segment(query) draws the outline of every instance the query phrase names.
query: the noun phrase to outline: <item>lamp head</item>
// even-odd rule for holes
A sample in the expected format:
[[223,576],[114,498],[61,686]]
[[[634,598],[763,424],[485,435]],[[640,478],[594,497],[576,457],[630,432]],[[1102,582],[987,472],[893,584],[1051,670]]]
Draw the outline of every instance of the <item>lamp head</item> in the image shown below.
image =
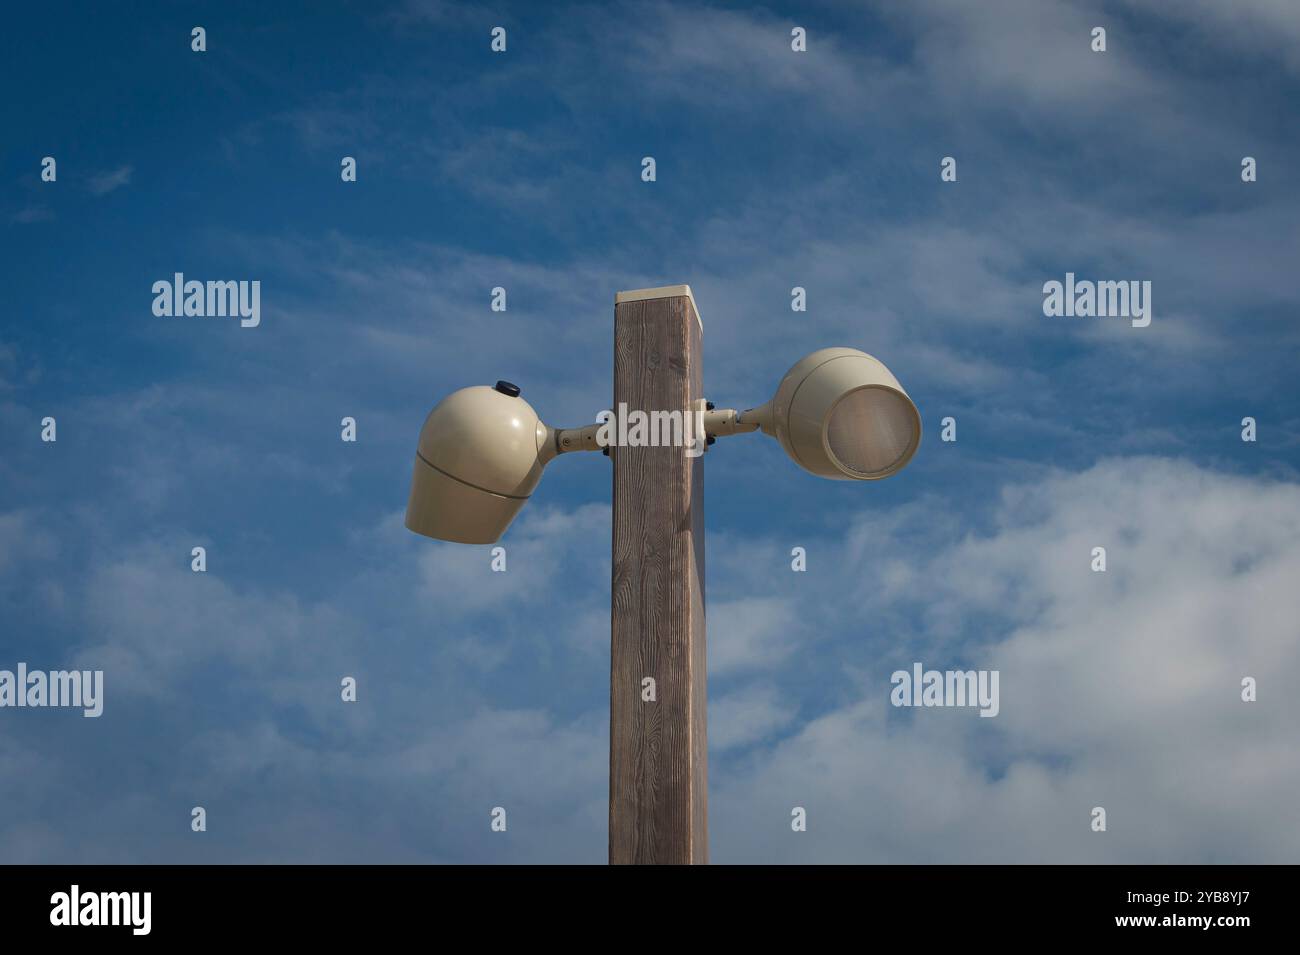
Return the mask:
[[518,386],[499,381],[495,387],[475,386],[458,390],[441,401],[428,415],[420,433],[405,523],[410,530],[428,537],[462,543],[492,543],[501,536],[535,489],[548,458],[541,453],[549,433],[530,404],[519,396]]
[[819,350],[798,361],[785,376],[765,411],[763,430],[777,437],[789,456],[801,467],[818,476],[840,480],[879,480],[902,470],[916,452],[921,438],[921,422],[918,410],[888,368],[874,357],[855,349],[838,347]]

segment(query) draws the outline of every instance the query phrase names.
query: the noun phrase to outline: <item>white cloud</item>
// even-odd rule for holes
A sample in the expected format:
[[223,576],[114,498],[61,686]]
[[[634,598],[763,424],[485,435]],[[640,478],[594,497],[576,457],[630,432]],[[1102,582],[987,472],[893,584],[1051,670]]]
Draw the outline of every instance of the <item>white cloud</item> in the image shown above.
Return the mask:
[[708,639],[708,665],[710,674],[723,675],[759,668],[766,668],[778,663],[794,651],[799,637],[799,622],[788,600],[771,597],[753,597],[710,602],[708,608],[709,620]]
[[45,561],[57,555],[59,549],[58,540],[42,526],[37,515],[30,511],[21,510],[0,513],[0,574],[6,573],[19,562],[27,563]]
[[1213,0],[1184,0],[1178,3],[1152,5],[1133,0],[1124,0],[1129,7],[1178,21],[1195,30],[1210,46],[1226,47],[1239,53],[1254,54],[1263,53],[1277,57],[1293,72],[1300,72],[1300,7],[1292,0],[1238,0],[1230,5]]
[[[923,0],[889,8],[890,15],[911,24],[917,33],[916,54],[938,95],[957,100],[984,95],[1012,110],[1022,104],[1038,114],[1068,109],[1073,116],[1102,113],[1115,104],[1165,95],[1167,85],[1144,64],[1144,60],[1095,9],[1063,0],[994,0],[976,5],[939,0]],[[1105,55],[1090,49],[1092,27],[1109,26],[1112,32]]]
[[776,688],[770,685],[756,684],[737,691],[718,695],[710,699],[708,713],[708,742],[711,752],[717,752],[747,745],[766,739],[789,725],[798,710],[788,699],[784,699]]
[[[982,534],[925,499],[879,518],[866,511],[828,535],[805,542],[814,558],[805,574],[790,574],[777,541],[711,538],[710,590],[733,596],[709,602],[712,855],[718,861],[1290,861],[1300,852],[1289,795],[1300,785],[1295,621],[1300,618],[1300,486],[1207,471],[1184,462],[1132,457],[1008,486]],[[388,539],[392,521],[357,543],[366,553],[392,551],[346,594],[314,602],[190,573],[174,546],[129,546],[69,594],[87,635],[80,659],[106,668],[105,757],[138,744],[138,725],[122,718],[170,707],[183,779],[164,774],[159,794],[104,791],[99,818],[114,822],[77,850],[50,829],[34,790],[7,832],[10,858],[188,858],[193,847],[167,839],[127,849],[112,834],[201,796],[247,837],[224,845],[227,858],[600,860],[603,837],[607,716],[601,706],[603,665],[590,666],[592,627],[608,606],[608,571],[573,546],[605,519],[594,506],[588,515],[543,509],[520,531],[515,561],[553,567],[506,602],[482,598],[445,634],[439,609],[486,583],[447,578],[438,597],[411,554]],[[939,669],[959,665],[1000,670],[1001,713],[983,720],[971,710],[895,710],[888,705],[889,672],[914,660]],[[527,683],[498,683],[462,651],[468,633],[484,634],[483,651],[530,648],[485,666],[548,666]],[[218,673],[226,683],[216,698],[250,700],[212,723],[185,724],[206,701],[171,692]],[[24,781],[29,789],[93,770],[65,760]],[[519,836],[492,842],[486,813],[506,805]],[[338,703],[338,674],[360,673],[361,703]],[[320,792],[285,816],[274,793]],[[1106,806],[1110,831],[1094,835],[1087,826],[1092,806]],[[810,812],[808,833],[789,832],[789,812],[797,804]],[[1260,702],[1239,701],[1242,676],[1259,680]],[[1108,547],[1108,572],[1088,569],[1094,545]],[[592,703],[565,717],[577,680]],[[582,639],[565,640],[562,611],[581,621]],[[371,806],[360,826],[343,806]],[[559,580],[578,600],[555,601]],[[375,641],[389,641],[394,652],[375,655]]]
[[[1097,862],[1294,861],[1300,850],[1290,793],[1300,787],[1300,755],[1293,743],[1300,707],[1293,689],[1300,680],[1294,628],[1300,609],[1300,487],[1214,473],[1182,462],[1137,458],[1107,461],[1081,474],[1063,474],[1009,490],[993,532],[951,541],[931,555],[911,553],[919,593],[891,594],[866,612],[885,612],[900,599],[922,604],[933,626],[918,634],[892,633],[851,662],[862,679],[858,698],[809,723],[764,758],[715,778],[711,800],[720,861],[727,846],[734,861],[772,860],[909,862],[1070,861]],[[936,669],[960,665],[1000,670],[1001,715],[981,720],[973,711],[895,711],[888,705],[889,671],[914,659]],[[847,560],[819,586],[837,593],[845,630],[871,601],[878,582]],[[797,804],[810,808],[807,838],[789,839],[789,808]],[[1092,834],[1088,814],[1094,805],[1107,807],[1109,832]],[[1260,702],[1242,703],[1239,682],[1248,675],[1260,682]],[[1108,547],[1108,572],[1091,572],[1090,549]],[[950,640],[949,625],[972,622],[961,641]],[[827,662],[822,679],[831,680],[837,665]]]

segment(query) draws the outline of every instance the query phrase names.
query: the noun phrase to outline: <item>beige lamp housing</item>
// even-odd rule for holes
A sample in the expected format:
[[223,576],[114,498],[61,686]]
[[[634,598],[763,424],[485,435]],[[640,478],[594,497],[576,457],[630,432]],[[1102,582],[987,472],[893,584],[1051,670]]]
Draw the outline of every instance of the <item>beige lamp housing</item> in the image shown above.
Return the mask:
[[819,350],[797,362],[782,380],[761,424],[763,432],[776,436],[789,456],[802,468],[821,477],[842,480],[878,480],[893,475],[908,463],[920,445],[922,426],[918,410],[888,368],[873,356],[855,349],[838,347]]
[[500,381],[496,387],[478,386],[464,388],[448,396],[428,414],[420,433],[405,523],[409,529],[425,536],[461,543],[490,543],[498,540],[537,486],[548,456],[542,455],[549,431],[515,386]]

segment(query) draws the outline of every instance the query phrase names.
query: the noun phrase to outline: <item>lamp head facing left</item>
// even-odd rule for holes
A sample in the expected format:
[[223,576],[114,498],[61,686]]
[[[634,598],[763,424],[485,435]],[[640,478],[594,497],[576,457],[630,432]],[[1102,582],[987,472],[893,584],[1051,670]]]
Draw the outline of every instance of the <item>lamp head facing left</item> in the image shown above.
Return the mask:
[[476,544],[492,543],[500,538],[536,488],[548,458],[542,454],[549,430],[528,402],[520,397],[518,387],[503,381],[493,387],[477,386],[461,389],[444,398],[428,415],[420,433],[405,521],[406,527],[418,534],[446,541]]

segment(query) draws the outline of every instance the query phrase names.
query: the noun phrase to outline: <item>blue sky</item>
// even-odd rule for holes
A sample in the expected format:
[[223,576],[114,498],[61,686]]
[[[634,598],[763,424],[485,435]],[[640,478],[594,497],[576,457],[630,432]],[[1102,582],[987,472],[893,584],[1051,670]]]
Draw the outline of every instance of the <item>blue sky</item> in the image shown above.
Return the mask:
[[[14,11],[7,31],[0,215],[7,295],[0,335],[0,666],[103,668],[106,713],[0,709],[0,861],[604,861],[607,753],[609,468],[594,455],[557,460],[506,539],[510,570],[491,574],[487,549],[420,540],[400,526],[418,425],[439,396],[469,384],[514,380],[548,423],[584,424],[610,402],[613,295],[620,289],[690,283],[703,316],[706,391],[722,407],[761,403],[795,358],[829,344],[859,347],[884,359],[918,403],[927,429],[919,455],[899,478],[863,486],[812,479],[761,437],[723,440],[706,459],[713,861],[1292,861],[1300,852],[1295,815],[1300,529],[1296,148],[1300,15],[1290,5],[999,0],[978,5],[921,0],[906,4],[297,4],[171,4]],[[889,673],[914,662],[1001,670],[1001,714],[890,708]],[[262,324],[153,316],[151,285],[174,274],[262,282]],[[1152,281],[1153,323],[1044,317],[1041,285],[1065,276]],[[1259,703],[1238,700],[1245,675],[1261,679]],[[793,805],[809,809],[809,832],[789,831]],[[193,546],[208,548],[208,574],[188,570]],[[1088,830],[1094,805],[1108,807],[1110,831]],[[344,675],[359,679],[358,703],[338,700]],[[489,832],[488,812],[508,808],[508,833]],[[343,415],[357,418],[358,443],[338,440]],[[808,573],[790,572],[791,547],[808,549]],[[357,157],[358,182],[340,182],[341,157]],[[957,158],[958,182],[940,182],[941,157]],[[1106,575],[1088,569],[1096,545],[1109,549]],[[957,443],[938,440],[942,417],[957,418]],[[194,805],[208,809],[208,832],[189,831]],[[489,51],[491,27],[507,28],[507,52]],[[489,310],[492,287],[508,289],[508,312]],[[1241,157],[1257,158],[1258,182],[1241,182]],[[1107,28],[1107,53],[1088,49],[1093,26]],[[44,416],[58,418],[57,443],[39,440]],[[808,52],[790,51],[792,27],[807,28]],[[1239,440],[1245,415],[1258,419],[1259,441]],[[794,285],[807,288],[808,312],[790,311]],[[207,52],[190,51],[193,26],[207,28]],[[41,182],[43,156],[57,158],[58,181]],[[657,182],[639,179],[645,155],[656,157]]]

